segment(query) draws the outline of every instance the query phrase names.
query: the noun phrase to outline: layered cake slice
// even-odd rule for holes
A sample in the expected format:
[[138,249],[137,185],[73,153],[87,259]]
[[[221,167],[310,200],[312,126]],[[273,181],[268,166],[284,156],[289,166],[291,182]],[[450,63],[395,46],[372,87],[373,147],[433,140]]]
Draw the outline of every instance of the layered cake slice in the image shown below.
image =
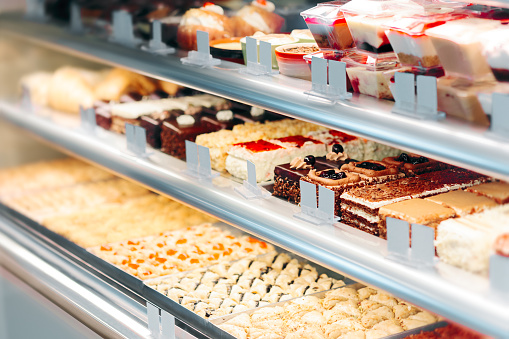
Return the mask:
[[364,140],[355,136],[344,133],[339,131],[333,130],[328,130],[326,131],[322,131],[310,133],[310,136],[323,142],[327,145],[327,151],[331,153],[333,145],[337,144],[341,144],[347,154],[353,159],[364,160]]
[[371,160],[366,161],[358,162],[351,162],[347,164],[342,165],[341,168],[342,170],[358,174],[362,181],[366,184],[371,184],[382,183],[398,179],[404,177],[404,173],[400,172],[397,166],[391,165],[379,161]]
[[393,166],[399,167],[407,176],[412,176],[416,174],[422,174],[422,173],[435,171],[441,169],[441,164],[435,160],[431,159],[412,153],[402,153],[396,157],[387,157],[383,159],[383,162]]
[[377,236],[379,235],[378,224],[380,222],[379,213],[379,209],[384,206],[398,202],[414,198],[430,196],[449,191],[443,184],[421,179],[416,176],[411,178],[405,178],[381,184],[370,185],[362,187],[354,188],[345,192],[341,196],[341,214],[342,222],[366,232]]
[[454,217],[456,213],[453,209],[422,199],[411,199],[384,206],[379,209],[379,216],[380,220],[378,226],[378,233],[381,238],[387,239],[387,229],[386,218],[388,217],[408,221],[410,224],[415,223],[431,227],[435,229],[442,220]]
[[440,184],[450,190],[462,189],[490,181],[492,179],[489,177],[469,170],[458,168],[449,169],[440,171],[430,172],[418,175],[418,177],[425,180],[429,180],[435,183]]
[[188,140],[194,142],[197,136],[201,134],[217,131],[216,127],[212,130],[210,126],[206,126],[198,120],[194,116],[185,114],[165,120],[162,124],[161,129],[161,151],[168,154],[181,159],[185,158],[185,141]]
[[294,136],[270,140],[271,141],[260,140],[251,142],[235,144],[230,148],[226,162],[226,170],[234,176],[243,179],[247,179],[247,171],[246,160],[253,162],[256,167],[256,176],[258,182],[269,180],[273,178],[275,166],[282,164],[288,163],[297,156],[303,158],[307,155],[322,156],[326,153],[325,145],[320,141],[308,137],[298,136]]
[[445,220],[437,227],[437,235],[435,244],[438,255],[443,262],[450,264],[475,273],[487,274],[489,267],[489,256],[494,253],[494,245],[497,237],[508,234],[509,228],[507,221],[509,218],[509,205],[504,205],[476,214],[470,215],[460,218]]
[[467,188],[466,191],[475,193],[482,196],[495,200],[499,204],[504,204],[509,203],[509,184],[505,182],[489,182],[491,183],[486,183]]
[[462,216],[474,213],[478,213],[490,208],[497,206],[497,203],[492,199],[461,190],[457,190],[426,198],[428,200],[453,209],[457,215]]
[[331,167],[327,164],[318,162],[314,156],[308,155],[303,160],[300,156],[295,158],[289,163],[276,166],[274,170],[274,178],[273,195],[286,199],[290,202],[298,204],[300,203],[300,179],[308,174],[311,169],[321,171]]

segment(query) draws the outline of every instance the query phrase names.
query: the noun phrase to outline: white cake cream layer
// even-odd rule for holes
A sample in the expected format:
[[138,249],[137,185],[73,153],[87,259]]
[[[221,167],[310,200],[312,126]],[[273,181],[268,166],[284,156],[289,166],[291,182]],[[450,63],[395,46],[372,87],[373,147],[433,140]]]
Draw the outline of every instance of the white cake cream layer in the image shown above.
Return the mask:
[[357,44],[366,43],[370,45],[375,48],[378,48],[384,43],[385,29],[381,26],[393,20],[393,16],[385,17],[381,17],[375,18],[364,15],[348,16],[345,16],[347,23],[353,37]]
[[483,45],[483,54],[491,67],[498,69],[505,69],[509,70],[509,27],[505,26],[494,30],[490,31],[482,35],[480,39]]
[[361,94],[369,95],[378,98],[389,99],[393,99],[393,96],[389,86],[390,78],[398,69],[398,68],[382,71],[375,71],[369,70],[363,67],[348,67],[346,71],[351,82],[357,84],[358,90]]
[[509,231],[509,225],[506,220],[509,220],[509,205],[504,205],[484,212],[455,219],[449,219],[441,222],[437,229],[437,237],[435,243],[437,253],[441,260],[449,264],[472,272],[486,275],[489,270],[489,258],[493,251],[493,244],[497,236],[501,234]]
[[252,152],[241,146],[233,146],[228,153],[226,160],[226,170],[232,175],[241,179],[247,179],[247,166],[246,161],[248,160],[254,163],[256,168],[256,174],[257,182],[273,180],[274,170],[277,165],[289,163],[296,157],[304,157],[308,155],[312,155],[316,157],[326,155],[326,148],[324,143],[317,144],[310,142],[305,143],[302,147],[294,147],[289,144],[279,142],[276,140],[270,140],[275,144],[279,144],[282,148],[270,151],[256,152]]
[[111,109],[112,115],[121,117],[127,119],[136,119],[141,116],[146,115],[157,112],[161,112],[167,110],[181,110],[185,111],[188,107],[188,103],[178,99],[162,99],[158,100],[150,100],[133,102],[116,104],[111,105]]
[[226,103],[226,100],[222,98],[207,94],[204,94],[200,95],[190,96],[178,98],[177,100],[181,101],[185,104],[186,104],[197,107],[204,107],[209,108]]
[[344,209],[345,210],[349,212],[366,220],[371,223],[377,223],[381,220],[380,219],[378,214],[374,215],[356,207],[345,206]]
[[404,53],[402,54],[412,55],[422,59],[426,56],[432,57],[437,55],[436,51],[430,38],[426,36],[413,36],[405,34],[399,33],[390,30],[386,30],[386,34],[394,50],[397,54]]

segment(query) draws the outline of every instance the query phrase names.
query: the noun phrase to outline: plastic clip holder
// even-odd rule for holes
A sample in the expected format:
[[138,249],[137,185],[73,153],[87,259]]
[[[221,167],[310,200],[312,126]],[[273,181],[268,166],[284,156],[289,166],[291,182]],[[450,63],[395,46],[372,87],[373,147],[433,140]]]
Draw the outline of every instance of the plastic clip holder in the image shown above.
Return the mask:
[[162,40],[162,23],[158,20],[154,20],[152,23],[152,38],[147,45],[142,45],[141,49],[150,53],[162,55],[166,55],[175,53],[175,48],[167,46]]
[[150,333],[152,338],[159,339],[176,339],[175,324],[175,317],[169,313],[148,302],[147,303],[147,311],[148,325]]
[[434,244],[435,232],[433,228],[418,224],[412,224],[412,246],[410,249],[410,233],[409,222],[402,220],[388,217],[386,218],[387,236],[387,248],[388,252],[387,259],[411,266],[418,267],[431,267],[435,265],[435,249]]
[[81,129],[87,133],[94,134],[95,134],[96,126],[97,126],[95,112],[93,108],[89,108],[85,109],[80,105],[80,118],[81,126],[80,124]]
[[251,199],[262,199],[271,196],[270,192],[263,188],[257,185],[256,174],[256,166],[250,161],[246,161],[247,168],[247,172],[248,180],[244,180],[243,185],[239,187],[235,187],[234,190],[241,195],[246,199],[250,200]]
[[34,108],[32,104],[31,98],[30,91],[26,86],[22,86],[22,92],[21,107],[25,112],[29,114],[33,114],[34,112]]
[[71,32],[75,34],[79,34],[84,32],[84,30],[81,18],[81,9],[79,5],[75,2],[73,1],[70,6],[70,28]]
[[190,141],[186,140],[185,142],[186,146],[186,162],[187,168],[185,172],[190,176],[195,178],[204,179],[211,179],[219,176],[219,173],[213,172],[211,168],[210,153],[209,148],[202,146]]
[[445,113],[437,110],[438,105],[436,77],[417,75],[417,88],[415,75],[410,73],[395,72],[395,84],[390,87],[396,102],[391,112],[420,120],[440,120],[445,118]]
[[49,18],[46,17],[45,8],[45,1],[43,0],[26,0],[26,9],[25,16],[27,19],[39,21],[45,21]]
[[316,185],[300,180],[301,204],[301,212],[294,215],[297,218],[316,225],[327,224],[333,224],[336,220],[334,216],[334,192],[320,185],[318,191],[318,208],[317,205],[317,190]]
[[339,100],[347,100],[352,98],[352,94],[347,91],[346,63],[344,62],[333,60],[328,60],[328,67],[329,91],[332,98],[336,98]]
[[136,47],[141,43],[141,39],[135,38],[134,36],[132,18],[131,14],[123,10],[113,11],[113,27],[112,36],[110,37],[110,41],[129,47]]
[[347,91],[347,87],[346,64],[343,62],[332,60],[329,61],[321,58],[313,57],[311,63],[312,83],[312,87],[311,91],[304,92],[311,97],[317,97],[328,101],[334,103],[340,100],[346,100],[351,98],[352,94]]
[[490,286],[492,290],[499,294],[502,294],[509,298],[509,257],[502,256],[497,254],[490,255],[489,272],[489,276]]
[[210,33],[198,30],[196,34],[197,34],[197,51],[190,51],[187,57],[180,59],[183,65],[190,65],[204,67],[210,67],[219,65],[221,62],[221,60],[212,57],[210,53],[209,34]]
[[272,70],[272,47],[270,43],[264,41],[260,41],[258,49],[258,43],[256,39],[252,37],[246,37],[246,68],[240,70],[241,73],[255,75],[265,75],[278,74],[279,72],[275,70]]
[[125,124],[126,132],[126,136],[127,150],[133,153],[137,156],[142,157],[147,157],[151,154],[146,153],[146,132],[144,128],[127,123]]
[[491,125],[490,130],[485,135],[491,138],[507,141],[509,140],[509,94],[493,93],[492,100],[492,106]]

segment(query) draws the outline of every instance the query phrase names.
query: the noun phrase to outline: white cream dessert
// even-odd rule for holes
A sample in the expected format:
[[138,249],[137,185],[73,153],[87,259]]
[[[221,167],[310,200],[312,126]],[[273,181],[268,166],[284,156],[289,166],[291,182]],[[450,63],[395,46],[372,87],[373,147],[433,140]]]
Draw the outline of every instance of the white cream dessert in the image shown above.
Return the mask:
[[505,26],[495,29],[484,34],[479,38],[483,46],[482,52],[495,76],[498,81],[509,82],[509,27]]
[[493,20],[473,18],[467,18],[448,22],[440,26],[428,29],[425,34],[430,37],[436,50],[447,75],[465,78],[472,81],[485,81],[494,80],[493,74],[488,63],[481,53],[482,47],[480,38],[482,33],[490,31],[500,26],[500,22]]
[[219,327],[237,338],[285,338],[289,339],[306,338],[380,338],[436,322],[437,317],[414,306],[380,291],[367,287],[358,290],[348,287],[344,287],[327,292],[322,298],[307,296],[289,301],[279,306],[261,308],[252,312],[243,313],[219,325]]
[[285,253],[272,252],[266,255],[247,258],[236,261],[215,265],[208,268],[149,281],[147,284],[170,298],[176,302],[205,318],[212,318],[238,312],[327,290],[344,286],[344,282],[329,277],[325,274],[319,274],[314,266],[302,263]]
[[270,140],[271,141],[260,140],[252,142],[241,143],[233,145],[228,152],[228,156],[226,159],[226,170],[234,176],[243,179],[247,179],[247,169],[246,160],[253,162],[256,167],[256,176],[258,182],[270,180],[273,178],[275,166],[282,164],[288,163],[296,157],[304,157],[308,155],[319,156],[324,156],[326,153],[326,148],[324,143],[315,139],[301,136],[286,137]]
[[437,228],[437,235],[435,243],[437,253],[441,260],[451,265],[476,273],[483,274],[487,274],[489,269],[489,256],[494,253],[493,246],[497,236],[509,232],[509,226],[507,223],[509,216],[509,205],[504,205],[476,214],[470,215],[460,218],[443,221]]

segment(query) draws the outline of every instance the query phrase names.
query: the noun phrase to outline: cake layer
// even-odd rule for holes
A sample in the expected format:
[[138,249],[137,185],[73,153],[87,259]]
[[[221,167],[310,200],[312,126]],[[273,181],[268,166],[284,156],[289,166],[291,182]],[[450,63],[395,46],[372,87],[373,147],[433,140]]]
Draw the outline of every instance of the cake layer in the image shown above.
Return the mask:
[[509,202],[509,184],[505,182],[492,182],[490,183],[486,183],[467,188],[466,190],[489,198],[495,200],[499,204],[504,204]]
[[462,216],[474,213],[478,213],[490,208],[497,206],[497,203],[493,200],[483,196],[479,196],[474,193],[467,192],[462,190],[458,190],[449,192],[426,198],[426,200],[451,208],[455,211],[457,215]]

